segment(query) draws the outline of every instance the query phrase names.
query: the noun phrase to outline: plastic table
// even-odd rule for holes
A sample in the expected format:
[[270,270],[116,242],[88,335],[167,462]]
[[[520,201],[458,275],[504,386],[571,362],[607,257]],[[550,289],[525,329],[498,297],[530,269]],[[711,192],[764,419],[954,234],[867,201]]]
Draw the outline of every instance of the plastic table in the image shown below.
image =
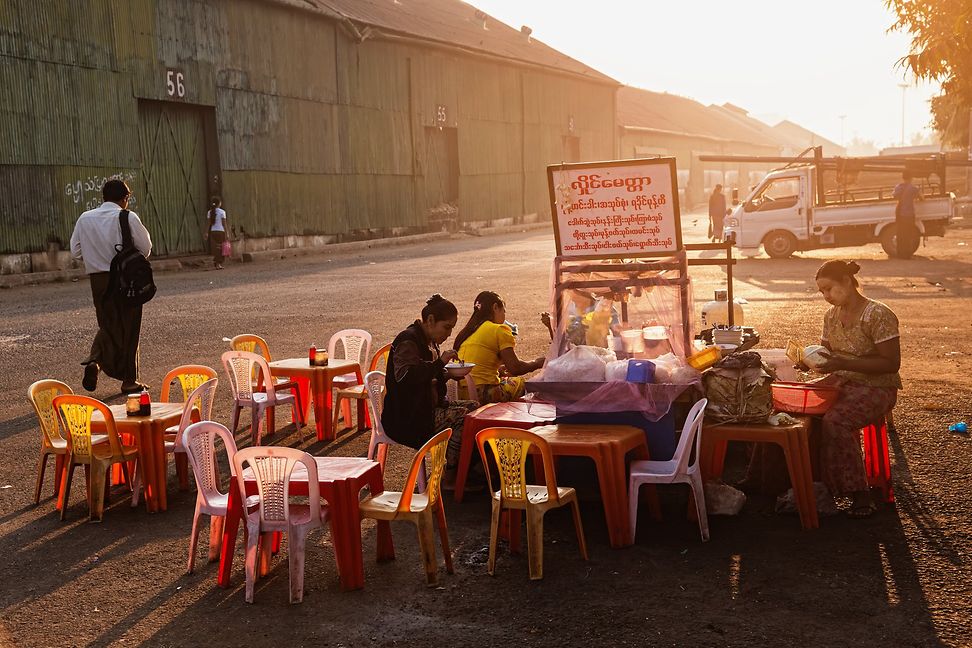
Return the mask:
[[[383,482],[380,464],[369,459],[350,457],[315,457],[319,474],[320,494],[327,501],[329,509],[329,524],[342,591],[347,591],[364,588],[364,583],[359,506],[359,495],[362,488],[368,487],[372,494],[383,493]],[[237,475],[231,478],[227,516],[224,523],[219,568],[217,572],[217,582],[220,587],[229,588],[236,541],[242,519],[242,507]],[[381,561],[394,559],[394,547],[389,522],[377,521],[377,559]],[[290,492],[293,496],[307,495],[307,471],[298,464],[291,477]],[[257,485],[247,470],[242,477],[248,495],[258,494]]]
[[[272,375],[298,379],[304,417],[305,421],[308,402],[308,386],[313,403],[317,437],[319,441],[335,439],[335,431],[332,427],[333,389],[333,378],[354,372],[359,382],[364,383],[360,364],[351,360],[331,359],[325,366],[311,366],[307,357],[278,360],[268,363]],[[359,402],[359,416],[361,415],[365,400]]]
[[809,449],[810,416],[796,416],[798,423],[787,426],[772,426],[766,423],[703,425],[701,467],[704,481],[722,475],[728,441],[770,442],[780,445],[783,450],[803,529],[818,529],[819,523],[813,487],[812,468]]

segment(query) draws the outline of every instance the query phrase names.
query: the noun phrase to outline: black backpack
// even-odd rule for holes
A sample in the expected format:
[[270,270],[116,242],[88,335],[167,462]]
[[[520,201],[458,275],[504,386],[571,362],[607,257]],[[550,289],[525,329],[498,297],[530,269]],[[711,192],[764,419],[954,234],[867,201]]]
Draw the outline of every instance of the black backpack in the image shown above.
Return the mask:
[[110,266],[110,278],[111,288],[107,294],[113,295],[122,303],[129,306],[141,305],[151,300],[158,290],[154,282],[151,264],[135,246],[132,238],[127,210],[121,210],[119,217],[123,243],[115,246],[116,252]]

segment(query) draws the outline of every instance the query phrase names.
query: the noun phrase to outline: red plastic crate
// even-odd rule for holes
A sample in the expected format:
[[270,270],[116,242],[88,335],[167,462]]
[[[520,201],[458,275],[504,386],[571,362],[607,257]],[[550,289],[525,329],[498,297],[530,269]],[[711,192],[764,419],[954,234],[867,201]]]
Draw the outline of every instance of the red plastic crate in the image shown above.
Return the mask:
[[820,415],[826,413],[836,401],[840,391],[835,387],[805,383],[779,382],[772,384],[772,393],[773,405],[776,410],[803,415]]

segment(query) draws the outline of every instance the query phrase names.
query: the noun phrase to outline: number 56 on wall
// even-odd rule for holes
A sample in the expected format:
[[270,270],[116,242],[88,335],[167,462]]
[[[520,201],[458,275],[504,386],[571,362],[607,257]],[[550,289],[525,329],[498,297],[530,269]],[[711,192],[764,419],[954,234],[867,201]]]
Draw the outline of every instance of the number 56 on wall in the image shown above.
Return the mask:
[[185,79],[184,72],[179,69],[167,69],[165,77],[166,92],[167,96],[171,98],[184,99],[186,94],[186,89],[184,83]]

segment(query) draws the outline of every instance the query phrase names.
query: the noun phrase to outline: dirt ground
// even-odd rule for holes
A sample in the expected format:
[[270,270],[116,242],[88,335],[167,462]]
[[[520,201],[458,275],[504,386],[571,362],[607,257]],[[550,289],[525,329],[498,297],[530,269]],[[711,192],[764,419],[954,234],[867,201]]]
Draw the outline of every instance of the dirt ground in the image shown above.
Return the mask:
[[[972,500],[969,496],[970,438],[947,432],[948,424],[969,418],[970,324],[972,230],[958,224],[945,239],[932,239],[911,262],[887,260],[879,246],[803,253],[790,260],[747,259],[736,265],[736,292],[749,300],[745,322],[759,328],[764,348],[818,337],[825,302],[816,294],[811,276],[823,259],[859,259],[866,294],[889,304],[900,316],[905,387],[895,412],[898,435],[891,439],[897,502],[867,521],[829,516],[816,531],[801,531],[796,516],[774,516],[770,503],[754,497],[737,517],[710,517],[711,541],[703,544],[684,514],[687,494],[681,485],[662,490],[664,522],[641,517],[635,546],[611,550],[591,473],[580,465],[570,476],[580,490],[590,561],[580,560],[568,512],[555,510],[546,517],[544,580],[529,581],[525,556],[501,550],[495,578],[485,573],[489,504],[484,493],[469,497],[461,506],[446,498],[456,575],[441,574],[439,588],[425,587],[414,529],[395,526],[396,561],[376,564],[373,524],[363,524],[366,588],[352,593],[340,592],[329,534],[312,534],[308,547],[303,605],[287,604],[288,576],[285,554],[274,560],[269,577],[259,583],[254,605],[244,604],[241,542],[238,546],[231,590],[215,585],[215,567],[200,556],[193,576],[183,573],[195,491],[180,493],[170,469],[168,512],[153,514],[129,507],[121,488],[114,491],[102,524],[88,524],[82,480],[76,480],[67,522],[60,522],[53,508],[51,471],[39,506],[32,505],[39,432],[25,394],[31,381],[51,376],[80,389],[81,361],[96,327],[86,281],[0,290],[0,555],[0,645],[34,646],[131,645],[369,646],[448,645],[602,646],[653,645],[972,646]],[[536,314],[545,309],[553,244],[549,231],[493,237],[456,236],[447,241],[365,252],[159,275],[159,296],[145,308],[142,342],[142,376],[157,392],[164,371],[183,362],[217,366],[223,337],[245,332],[263,334],[278,357],[303,355],[311,342],[321,346],[339,328],[365,327],[380,345],[415,318],[427,295],[438,291],[457,302],[464,320],[479,289],[495,289],[507,299],[509,319],[520,324],[520,354],[529,358],[543,353],[545,336]],[[303,445],[311,454],[363,456],[369,435],[347,432],[335,442]],[[706,302],[724,278],[719,268],[694,271],[696,301]],[[385,487],[400,485],[410,455],[393,448]],[[273,443],[299,445],[298,436],[281,415]],[[117,382],[103,378],[95,396],[118,404]],[[215,415],[223,423],[229,420],[229,391],[221,385]],[[701,218],[688,217],[689,241],[702,235]]]

